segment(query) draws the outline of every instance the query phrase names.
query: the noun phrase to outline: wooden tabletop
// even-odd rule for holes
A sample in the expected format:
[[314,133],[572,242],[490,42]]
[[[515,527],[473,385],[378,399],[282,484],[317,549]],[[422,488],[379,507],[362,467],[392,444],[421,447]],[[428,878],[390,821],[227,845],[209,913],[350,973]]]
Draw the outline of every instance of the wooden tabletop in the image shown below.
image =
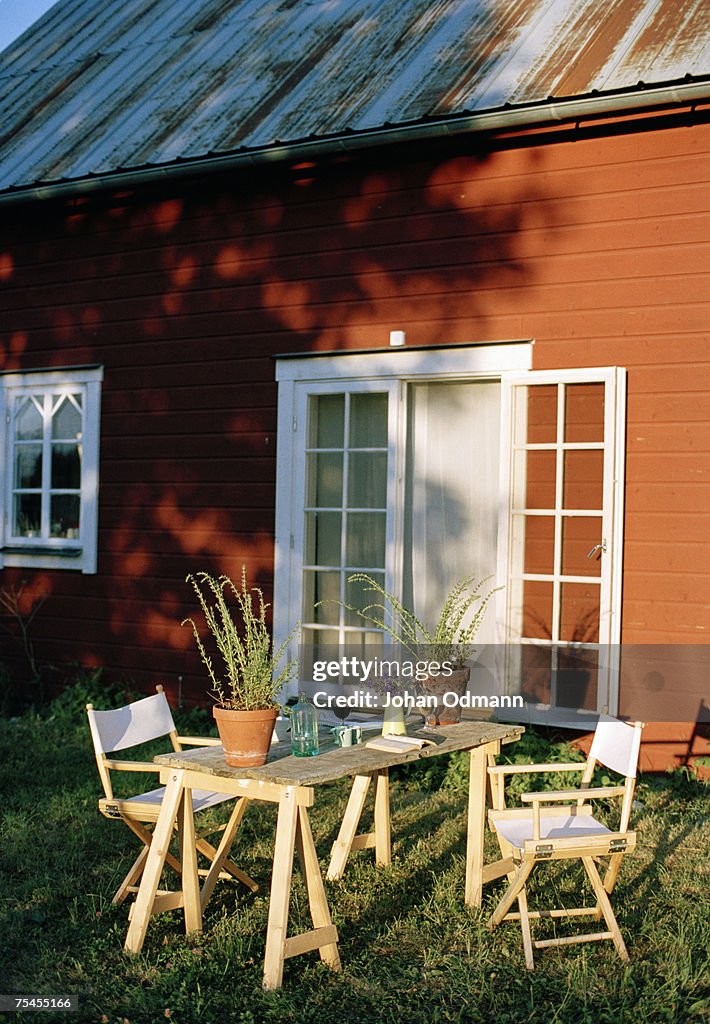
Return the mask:
[[463,721],[454,725],[421,728],[409,734],[435,741],[435,745],[412,751],[392,753],[366,748],[363,743],[352,747],[335,747],[330,740],[323,737],[320,754],[310,757],[295,757],[290,752],[290,743],[272,744],[266,765],[254,768],[234,768],[226,765],[222,747],[205,747],[159,755],[153,760],[163,766],[198,770],[206,774],[231,778],[247,778],[288,786],[310,786],[333,781],[346,776],[365,775],[380,769],[428,757],[476,747],[495,740],[508,741],[516,739],[525,731],[520,725],[473,721]]

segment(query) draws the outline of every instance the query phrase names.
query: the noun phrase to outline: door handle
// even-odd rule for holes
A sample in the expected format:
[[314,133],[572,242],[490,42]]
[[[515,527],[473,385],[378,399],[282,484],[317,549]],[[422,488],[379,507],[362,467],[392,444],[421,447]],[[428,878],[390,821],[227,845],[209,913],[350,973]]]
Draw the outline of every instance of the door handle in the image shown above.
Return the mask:
[[606,553],[607,547],[605,539],[602,542],[594,545],[587,554],[586,558],[590,559],[593,558],[596,554]]

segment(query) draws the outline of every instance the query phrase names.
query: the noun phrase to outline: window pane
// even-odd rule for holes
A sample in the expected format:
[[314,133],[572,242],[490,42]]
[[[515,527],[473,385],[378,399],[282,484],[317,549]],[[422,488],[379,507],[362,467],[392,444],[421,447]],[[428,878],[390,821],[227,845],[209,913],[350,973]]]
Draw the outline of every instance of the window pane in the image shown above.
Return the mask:
[[552,638],[553,595],[553,586],[552,582],[536,581],[524,581],[523,621],[522,626],[522,636],[532,639],[544,639],[548,640]]
[[15,447],[15,462],[14,485],[16,489],[33,488],[40,488],[42,483],[42,445],[29,444]]
[[334,395],[312,396],[310,400],[310,414],[308,448],[344,448],[344,422],[345,396],[341,395]]
[[323,572],[305,571],[304,577],[303,615],[305,619],[318,623],[334,625],[339,624],[340,608],[338,603],[340,599],[340,572]]
[[348,506],[355,508],[386,508],[387,480],[387,452],[352,452],[349,459]]
[[[61,399],[55,410],[52,420],[52,439],[71,440],[80,438],[82,433],[81,394]],[[55,400],[59,396],[53,396]]]
[[568,650],[558,648],[558,658],[556,696],[556,706],[590,710],[596,710],[599,668],[599,652],[595,649],[576,649]]
[[42,405],[42,395],[35,398],[25,397],[16,399],[15,440],[40,440],[43,435],[43,420],[41,411]]
[[[554,509],[556,500],[556,451],[534,451],[517,451],[515,458],[515,471],[517,480],[526,480],[525,496],[516,495],[516,506],[532,509]],[[522,500],[523,505],[517,505],[518,500]],[[526,471],[523,476],[523,466]]]
[[552,649],[548,647],[522,644],[520,651],[521,656],[519,685],[521,694],[526,703],[536,703],[549,704],[551,699]]
[[602,517],[564,517],[562,523],[562,575],[601,577],[602,559],[596,551],[591,558],[587,557],[593,547],[602,543]]
[[341,563],[341,532],[342,518],[341,513],[333,512],[307,512],[306,517],[305,560],[307,564],[339,567]]
[[[380,597],[374,590],[366,589],[366,585],[360,582],[350,582],[346,580],[345,589],[345,602],[353,608],[362,610],[369,605],[382,602]],[[347,609],[345,613],[345,624],[353,626],[364,626],[364,620],[354,611]],[[385,582],[384,573],[371,573],[372,577],[384,588]],[[379,614],[375,611],[375,615]]]
[[41,527],[41,494],[17,494],[14,498],[13,521],[13,536],[39,536]]
[[561,588],[561,607],[560,640],[591,644],[599,642],[600,587],[590,582],[590,584],[564,583]]
[[309,507],[342,507],[342,501],[343,455],[339,453],[309,453],[307,457],[308,486],[306,500]]
[[551,516],[515,516],[515,524],[517,531],[522,527],[525,532],[525,551],[523,571],[530,574],[537,574],[552,575],[555,569],[554,554],[555,528],[555,519]]
[[351,568],[377,568],[385,566],[386,513],[349,513],[347,516],[346,563]]
[[56,537],[75,538],[79,537],[80,521],[80,500],[79,495],[52,495],[50,507],[51,536]]
[[[516,443],[543,444],[555,443],[557,438],[557,407],[558,393],[557,384],[548,385],[532,385],[516,389],[519,403],[516,427]],[[527,409],[523,408],[526,401]]]
[[[339,630],[325,629],[302,628],[301,656],[299,660],[299,675],[301,680],[311,680],[313,676],[313,661],[318,660],[330,660],[338,657]],[[336,683],[339,680],[328,677],[327,683]]]
[[604,454],[603,450],[576,450],[564,452],[564,490],[563,507],[567,509],[578,509],[601,510],[603,502],[603,474]]
[[81,489],[81,459],[78,445],[68,444],[53,444],[52,449],[52,462],[51,487],[57,489]]
[[[345,636],[345,649],[347,657],[355,657],[365,662],[369,661],[374,657],[381,657],[383,653],[383,633],[374,630],[346,632]],[[344,680],[352,683],[352,679]]]
[[388,441],[387,416],[388,404],[388,394],[355,394],[351,396],[349,446],[357,448],[370,447],[387,447]]
[[604,441],[604,383],[584,383],[582,384],[568,384],[565,388],[565,442],[600,442]]

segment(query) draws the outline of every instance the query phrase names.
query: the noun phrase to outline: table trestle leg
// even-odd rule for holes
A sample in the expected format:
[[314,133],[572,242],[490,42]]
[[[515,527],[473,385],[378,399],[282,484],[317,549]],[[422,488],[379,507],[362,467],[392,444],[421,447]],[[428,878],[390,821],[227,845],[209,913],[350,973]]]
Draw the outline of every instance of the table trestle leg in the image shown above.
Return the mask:
[[[355,776],[349,799],[337,838],[332,847],[330,864],[327,873],[328,880],[336,880],[342,878],[351,852],[371,848],[375,849],[376,863],[380,866],[391,865],[391,837],[389,783],[389,768],[383,768],[367,774]],[[375,787],[374,827],[372,832],[357,834],[370,784],[374,780]]]
[[[340,969],[337,930],[332,922],[308,817],[306,804],[298,799],[298,789],[286,789],[280,799],[276,832],[270,902],[267,929],[263,984],[265,989],[275,989],[281,987],[285,959],[313,950],[318,950],[322,960],[336,970]],[[295,848],[299,851],[308,893],[309,905],[314,929],[291,937],[287,935],[294,853]]]
[[194,818],[191,790],[186,788],[178,812],[178,826],[180,838],[182,863],[182,891],[186,934],[202,931],[202,911],[200,901],[200,892],[197,857],[197,848],[195,843]]
[[374,819],[375,852],[377,866],[387,866],[391,864],[391,836],[389,782],[389,768],[384,768],[375,773],[375,796]]
[[281,986],[283,976],[284,950],[287,934],[294,851],[298,816],[298,804],[293,790],[289,789],[282,794],[279,804],[275,841],[271,889],[267,928],[263,983],[264,989],[275,989]]
[[487,773],[488,755],[496,752],[498,748],[498,741],[470,749],[469,787],[465,892],[465,904],[470,907],[481,907],[482,898],[483,856],[485,825],[486,779]]
[[149,920],[153,909],[161,875],[173,833],[174,823],[185,795],[183,769],[172,772],[166,786],[160,815],[153,834],[136,900],[132,908],[131,918],[124,947],[125,952],[138,954],[143,946]]
[[306,807],[299,805],[296,838],[296,847],[307,888],[311,918],[314,926],[314,931],[287,941],[285,956],[289,956],[289,943],[310,936],[319,952],[321,959],[335,970],[340,970],[341,965],[338,947],[338,937],[337,930],[333,924],[324,886]]

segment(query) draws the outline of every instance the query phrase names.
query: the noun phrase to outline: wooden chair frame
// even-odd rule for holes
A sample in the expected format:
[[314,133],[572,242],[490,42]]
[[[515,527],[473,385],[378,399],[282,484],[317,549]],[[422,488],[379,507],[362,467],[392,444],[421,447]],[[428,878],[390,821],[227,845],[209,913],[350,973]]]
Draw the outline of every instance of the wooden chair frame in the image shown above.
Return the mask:
[[[92,704],[86,704],[98,770],[105,794],[98,802],[99,811],[108,819],[120,819],[140,840],[143,846],[112,899],[112,904],[119,905],[132,893],[137,892],[152,840],[154,827],[161,810],[163,790],[157,790],[129,798],[118,798],[114,795],[111,775],[114,771],[148,773],[159,773],[160,767],[153,762],[121,760],[108,756],[97,716],[110,713],[96,712]],[[206,837],[219,832],[229,833],[230,846],[246,807],[246,801],[238,800],[230,821],[225,825],[211,827],[196,835],[196,850],[210,862],[210,869],[199,869],[199,874],[207,877],[203,891],[203,907],[218,879],[236,879],[253,891],[258,891],[258,885],[226,856],[224,841],[216,849]],[[147,735],[143,735],[134,743],[121,740],[109,753],[165,736],[169,738],[174,751],[181,751],[186,746],[220,746],[220,740],[214,737],[178,736],[162,685],[156,685],[156,696],[144,699],[157,713],[157,726]],[[174,908],[180,905],[181,894],[160,889],[153,912]],[[197,805],[214,806],[233,798],[226,794],[195,791],[192,796]],[[182,871],[181,862],[168,851],[164,861],[179,875]],[[116,711],[125,712],[140,705],[139,701]]]
[[[628,952],[609,899],[615,885],[624,855],[636,845],[636,833],[629,830],[635,785],[642,723],[622,723],[604,716],[600,721],[586,762],[527,765],[497,765],[489,758],[488,774],[493,808],[488,814],[489,825],[496,833],[503,858],[484,869],[484,882],[507,874],[509,884],[487,924],[492,932],[503,920],[518,920],[521,926],[526,965],[529,970],[534,970],[534,949],[611,939],[621,960],[628,961]],[[596,898],[595,906],[532,911],[528,909],[526,885],[532,870],[540,861],[580,859]],[[529,792],[521,794],[522,807],[506,807],[505,782],[507,776],[551,772],[582,772],[579,787],[556,791]],[[533,941],[530,926],[532,919],[575,917],[585,916],[605,921],[607,930],[571,936]],[[599,727],[628,728],[629,749],[626,768],[621,772],[623,758],[606,757]],[[591,800],[621,799],[618,829],[610,832],[593,818]],[[590,785],[595,767],[598,763],[625,776],[623,785],[595,787]],[[543,832],[543,824],[547,831],[565,832],[565,822],[578,818],[581,827],[567,829],[572,834],[552,836]],[[503,835],[513,821],[520,829],[515,843]],[[605,865],[604,877],[600,876],[597,863]],[[517,899],[518,911],[513,913],[510,908]],[[556,818],[561,826],[554,828]]]

